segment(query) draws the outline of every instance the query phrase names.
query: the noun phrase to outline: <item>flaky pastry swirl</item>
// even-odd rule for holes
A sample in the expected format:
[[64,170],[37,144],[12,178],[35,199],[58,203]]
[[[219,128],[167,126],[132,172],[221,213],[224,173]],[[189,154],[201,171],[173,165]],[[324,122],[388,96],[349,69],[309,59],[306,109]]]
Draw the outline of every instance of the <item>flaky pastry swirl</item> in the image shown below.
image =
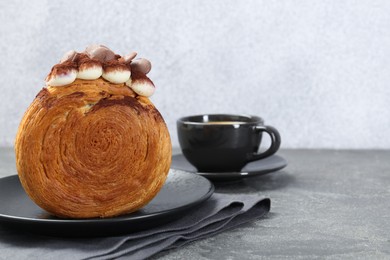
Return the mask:
[[132,212],[146,205],[158,192],[165,182],[171,162],[171,142],[166,125],[161,115],[148,98],[140,96],[126,86],[113,84],[101,78],[94,80],[76,80],[71,84],[64,87],[54,87],[42,88],[26,112],[20,124],[15,141],[16,163],[21,183],[32,200],[41,207],[54,215],[65,218],[79,218],[110,217]]

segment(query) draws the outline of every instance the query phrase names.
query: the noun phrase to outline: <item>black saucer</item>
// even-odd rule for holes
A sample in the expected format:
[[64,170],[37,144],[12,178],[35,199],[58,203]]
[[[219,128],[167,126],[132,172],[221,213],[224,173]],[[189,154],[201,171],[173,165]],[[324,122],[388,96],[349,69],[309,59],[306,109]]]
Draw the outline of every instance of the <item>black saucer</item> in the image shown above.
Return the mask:
[[171,168],[185,171],[190,172],[196,173],[211,180],[223,181],[230,180],[235,180],[243,178],[262,175],[273,172],[277,171],[287,166],[287,161],[282,157],[277,155],[273,155],[269,157],[249,163],[239,172],[198,172],[196,168],[185,158],[183,154],[177,154],[172,156],[172,161]]

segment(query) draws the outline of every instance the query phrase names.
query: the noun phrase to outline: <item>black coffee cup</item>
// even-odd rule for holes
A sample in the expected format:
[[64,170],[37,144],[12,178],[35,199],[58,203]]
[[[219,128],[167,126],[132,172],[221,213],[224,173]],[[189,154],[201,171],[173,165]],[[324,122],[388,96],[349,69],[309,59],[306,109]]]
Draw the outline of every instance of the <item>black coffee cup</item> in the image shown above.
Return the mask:
[[[216,172],[239,171],[249,162],[265,158],[272,155],[279,149],[281,141],[280,134],[274,127],[265,125],[262,118],[255,116],[236,115],[224,114],[208,114],[183,117],[177,120],[177,128],[179,141],[182,152],[188,161],[196,167],[199,172]],[[262,137],[262,132],[266,132],[271,137],[271,145],[265,152],[259,153],[258,152]]]

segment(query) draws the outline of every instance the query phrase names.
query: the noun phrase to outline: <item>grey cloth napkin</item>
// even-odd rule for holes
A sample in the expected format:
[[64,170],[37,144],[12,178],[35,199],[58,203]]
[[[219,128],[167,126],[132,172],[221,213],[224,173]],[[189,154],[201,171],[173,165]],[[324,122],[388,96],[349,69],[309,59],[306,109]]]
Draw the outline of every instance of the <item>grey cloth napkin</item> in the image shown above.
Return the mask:
[[26,233],[19,233],[0,225],[0,259],[83,259],[112,259],[116,258],[131,259],[144,259],[164,250],[173,249],[202,238],[208,237],[226,230],[262,217],[270,210],[270,200],[257,195],[233,194],[235,195],[214,193],[207,201],[192,209],[182,217],[172,222],[150,229],[126,235],[114,237],[88,238],[59,238]]

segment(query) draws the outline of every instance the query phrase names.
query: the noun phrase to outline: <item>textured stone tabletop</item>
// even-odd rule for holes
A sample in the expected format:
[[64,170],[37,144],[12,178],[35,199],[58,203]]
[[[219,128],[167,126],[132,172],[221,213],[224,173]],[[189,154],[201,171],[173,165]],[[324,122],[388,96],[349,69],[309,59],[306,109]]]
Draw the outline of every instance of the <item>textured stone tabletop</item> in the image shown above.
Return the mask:
[[[266,175],[233,182],[216,183],[216,191],[230,193],[258,193],[270,198],[272,202],[271,212],[265,218],[207,239],[198,241],[182,248],[161,253],[152,259],[283,259],[287,258],[298,259],[390,259],[390,151],[368,150],[364,151],[306,150],[283,150],[277,153],[287,159],[289,164],[285,169]],[[0,150],[0,177],[15,174],[14,157],[12,149],[4,148]]]

